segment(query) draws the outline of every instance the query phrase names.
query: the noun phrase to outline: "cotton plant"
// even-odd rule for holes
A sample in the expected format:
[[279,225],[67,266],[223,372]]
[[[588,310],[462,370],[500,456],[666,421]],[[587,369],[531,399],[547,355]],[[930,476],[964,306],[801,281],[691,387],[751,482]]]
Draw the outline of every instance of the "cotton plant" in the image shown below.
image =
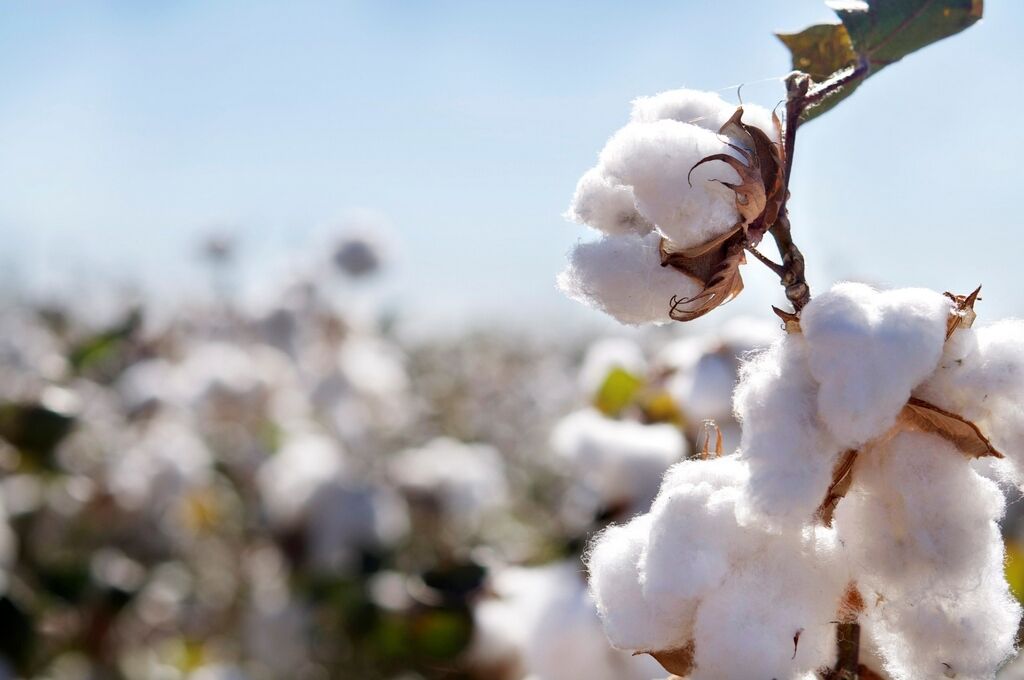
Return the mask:
[[[812,298],[788,219],[789,179],[798,126],[833,106],[884,64],[973,24],[980,16],[980,3],[837,3],[841,24],[817,26],[783,38],[801,69],[788,77],[784,121],[750,105],[732,106],[711,93],[678,90],[635,101],[631,121],[611,139],[577,187],[569,216],[602,232],[600,240],[578,244],[558,282],[568,295],[629,324],[692,320],[709,312],[742,292],[740,269],[749,254],[778,274],[793,311],[776,310],[786,333],[743,361],[731,402],[741,429],[735,453],[687,459],[667,471],[650,511],[605,529],[591,544],[587,555],[590,589],[610,642],[621,650],[650,654],[675,676],[691,678],[991,678],[1015,653],[1021,610],[1004,577],[1005,553],[999,526],[1006,506],[999,485],[983,474],[993,470],[1019,487],[1024,430],[1024,324],[1010,320],[974,329],[978,291],[965,296],[920,289],[882,290],[846,281]],[[723,411],[723,391],[710,380],[677,386],[695,409]],[[757,248],[766,235],[774,238],[783,261],[776,263]]]

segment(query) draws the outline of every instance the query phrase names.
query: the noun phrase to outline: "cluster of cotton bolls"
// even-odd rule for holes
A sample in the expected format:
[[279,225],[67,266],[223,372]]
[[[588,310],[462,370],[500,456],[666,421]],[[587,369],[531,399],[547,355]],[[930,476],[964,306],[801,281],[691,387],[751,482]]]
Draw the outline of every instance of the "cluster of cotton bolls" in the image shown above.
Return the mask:
[[[1004,579],[1004,550],[998,523],[1005,509],[1001,488],[986,476],[993,468],[1019,484],[1024,428],[1024,327],[1018,321],[971,329],[973,313],[947,296],[921,289],[879,291],[862,284],[844,283],[813,299],[801,314],[800,326],[745,363],[733,403],[742,428],[739,450],[729,456],[680,462],[666,473],[650,512],[603,531],[588,554],[591,590],[610,640],[621,649],[655,654],[675,674],[696,679],[735,677],[804,678],[835,665],[837,625],[858,622],[861,628],[861,662],[880,676],[904,680],[941,677],[991,678],[1013,654],[1021,612]],[[1004,454],[993,467],[981,456]]]
[[[700,294],[704,283],[673,268],[662,266],[662,252],[686,251],[706,245],[735,230],[742,221],[734,191],[722,183],[737,184],[740,178],[735,170],[724,162],[698,164],[710,155],[721,154],[744,160],[738,146],[747,142],[719,131],[737,109],[716,94],[691,90],[674,90],[634,101],[630,122],[613,135],[599,155],[598,164],[580,178],[567,216],[600,232],[600,239],[579,243],[570,255],[568,268],[558,278],[559,287],[569,296],[605,312],[626,324],[670,321],[671,299],[687,300]],[[778,142],[778,133],[769,111],[756,105],[745,105],[742,120]]]
[[627,338],[607,338],[593,343],[584,354],[578,380],[579,392],[589,405],[566,415],[551,429],[552,462],[563,479],[556,504],[561,531],[569,538],[564,556],[534,567],[492,564],[487,594],[475,604],[476,638],[469,657],[473,665],[498,678],[548,680],[634,678],[641,680],[664,676],[665,672],[651,657],[634,656],[609,646],[586,584],[581,552],[587,538],[611,521],[625,521],[649,510],[665,471],[698,451],[705,419],[716,418],[724,428],[736,427],[728,403],[724,410],[700,410],[697,392],[706,392],[711,398],[728,400],[736,381],[740,355],[770,343],[779,333],[774,327],[738,317],[723,331],[712,336],[691,335],[644,344]]

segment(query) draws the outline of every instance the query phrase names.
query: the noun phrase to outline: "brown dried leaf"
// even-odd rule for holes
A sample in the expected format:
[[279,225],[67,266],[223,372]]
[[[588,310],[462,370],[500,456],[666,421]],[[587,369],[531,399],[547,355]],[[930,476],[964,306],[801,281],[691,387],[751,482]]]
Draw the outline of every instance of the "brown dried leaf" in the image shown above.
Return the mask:
[[958,415],[940,408],[924,400],[912,397],[899,415],[897,425],[911,430],[935,434],[955,445],[963,453],[972,459],[989,456],[1003,458],[1003,454],[994,448],[989,440],[974,423]]
[[[745,254],[742,235],[737,233],[737,238],[727,244],[724,257],[714,266],[705,282],[701,292],[690,298],[681,298],[673,296],[670,301],[670,318],[677,321],[689,321],[700,317],[737,296],[743,290],[743,284],[739,269],[745,262]],[[674,262],[669,262],[673,266],[677,266]]]
[[982,286],[979,285],[973,292],[968,295],[956,295],[947,291],[944,295],[954,301],[955,307],[948,318],[947,325],[946,339],[948,340],[958,328],[970,328],[976,319],[977,314],[974,309],[974,305],[978,298]]
[[816,515],[825,526],[831,527],[835,508],[848,491],[853,479],[852,471],[860,450],[850,449],[843,453],[833,469],[832,481],[821,504],[817,510]]
[[773,312],[782,320],[785,332],[788,334],[798,334],[802,333],[799,314],[785,311],[773,305],[772,308]]
[[704,440],[700,457],[703,460],[707,460],[711,456],[710,446],[712,431],[713,430],[715,434],[715,445],[714,458],[720,458],[723,454],[723,436],[721,430],[712,419],[703,420],[704,436]]
[[693,641],[690,641],[686,646],[679,648],[668,650],[645,652],[636,652],[635,655],[646,653],[650,654],[654,659],[660,663],[665,670],[677,676],[686,677],[691,673],[694,667],[693,660],[695,649]]

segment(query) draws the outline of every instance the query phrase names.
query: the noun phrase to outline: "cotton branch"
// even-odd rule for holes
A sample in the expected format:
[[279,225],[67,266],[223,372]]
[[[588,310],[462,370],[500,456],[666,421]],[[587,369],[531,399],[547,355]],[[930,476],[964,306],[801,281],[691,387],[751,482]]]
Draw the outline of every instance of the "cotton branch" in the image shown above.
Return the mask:
[[845,87],[866,75],[868,68],[867,61],[862,61],[854,67],[822,83],[814,85],[809,74],[793,72],[786,80],[787,92],[784,143],[784,196],[778,219],[768,230],[773,237],[782,258],[782,270],[780,280],[785,289],[787,298],[797,313],[810,301],[810,290],[805,279],[805,267],[803,255],[792,238],[787,206],[797,133],[803,114],[812,106],[819,104]]

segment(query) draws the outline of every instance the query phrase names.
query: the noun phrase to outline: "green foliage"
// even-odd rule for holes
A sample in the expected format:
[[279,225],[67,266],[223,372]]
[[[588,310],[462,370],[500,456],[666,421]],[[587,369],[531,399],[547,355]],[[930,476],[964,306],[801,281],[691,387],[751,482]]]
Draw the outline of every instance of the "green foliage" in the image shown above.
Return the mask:
[[778,37],[791,50],[793,69],[809,74],[817,84],[839,76],[860,65],[863,73],[829,97],[806,111],[803,120],[809,120],[830,109],[848,96],[868,77],[913,52],[968,28],[979,20],[983,13],[983,0],[851,0],[829,3],[840,19],[841,24],[817,24],[796,33],[778,33]]
[[632,403],[644,385],[644,379],[634,375],[619,367],[611,370],[594,396],[594,406],[605,415],[611,417],[617,416]]

